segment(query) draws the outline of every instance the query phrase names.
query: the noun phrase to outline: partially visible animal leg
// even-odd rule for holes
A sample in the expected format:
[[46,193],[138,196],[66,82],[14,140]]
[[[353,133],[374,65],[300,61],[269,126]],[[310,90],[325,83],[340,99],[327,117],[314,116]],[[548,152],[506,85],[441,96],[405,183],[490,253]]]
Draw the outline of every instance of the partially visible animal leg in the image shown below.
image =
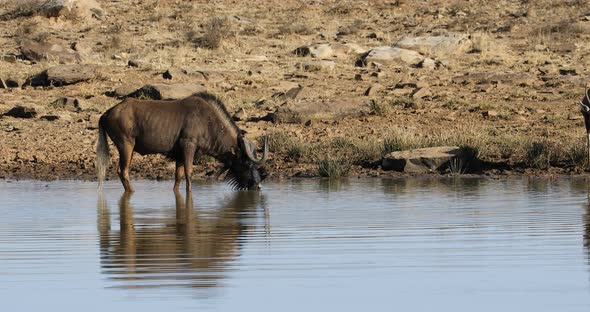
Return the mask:
[[173,192],[178,192],[180,183],[182,180],[185,174],[185,172],[184,163],[181,161],[176,161],[175,181],[173,190],[175,191]]
[[189,193],[192,191],[192,182],[191,177],[194,157],[196,149],[194,145],[189,143],[185,145],[183,149],[184,163],[184,167],[186,182],[186,192]]
[[120,158],[119,163],[119,167],[117,172],[123,185],[126,192],[135,192],[130,182],[129,175],[129,169],[131,162],[133,154],[133,148],[134,148],[133,144],[127,143],[123,143],[118,147]]

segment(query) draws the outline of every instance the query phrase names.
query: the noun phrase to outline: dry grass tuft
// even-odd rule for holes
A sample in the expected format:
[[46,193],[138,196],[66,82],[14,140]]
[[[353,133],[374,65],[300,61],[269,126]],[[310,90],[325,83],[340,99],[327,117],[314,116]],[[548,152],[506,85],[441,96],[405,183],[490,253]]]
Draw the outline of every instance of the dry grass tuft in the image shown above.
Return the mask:
[[217,49],[222,45],[223,41],[229,38],[235,37],[236,34],[230,21],[225,17],[212,17],[203,27],[203,34],[199,36],[199,32],[192,30],[186,33],[187,39],[196,46],[201,48],[212,49],[212,50]]
[[344,177],[348,175],[350,171],[351,167],[350,163],[347,159],[343,157],[333,156],[326,156],[317,162],[318,169],[318,173],[321,177],[336,178]]

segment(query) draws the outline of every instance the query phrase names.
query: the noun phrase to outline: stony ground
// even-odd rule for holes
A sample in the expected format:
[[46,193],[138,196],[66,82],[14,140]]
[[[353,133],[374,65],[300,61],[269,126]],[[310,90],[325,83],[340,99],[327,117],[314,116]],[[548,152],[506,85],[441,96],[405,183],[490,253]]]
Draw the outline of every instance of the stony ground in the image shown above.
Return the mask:
[[[0,115],[19,105],[35,111],[24,118],[0,116],[0,177],[55,179],[73,178],[93,179],[97,121],[101,113],[122,100],[121,96],[150,83],[199,83],[223,100],[249,138],[256,139],[266,135],[271,139],[271,158],[267,166],[274,177],[333,175],[376,175],[391,174],[371,165],[387,152],[407,148],[442,145],[468,146],[483,160],[486,173],[580,173],[585,171],[584,128],[578,105],[588,81],[590,57],[590,8],[587,1],[566,0],[558,1],[426,1],[228,1],[77,1],[79,8],[49,13],[39,10],[40,1],[0,0]],[[367,59],[363,52],[379,47],[399,46],[402,39],[426,36],[452,36],[465,39],[461,44],[442,51],[415,46],[419,59]],[[132,169],[133,177],[172,179],[173,166],[159,156],[135,157]],[[53,67],[79,63],[92,73],[82,81],[45,80],[38,83],[32,78]],[[196,171],[204,178],[215,170],[216,162],[202,158]],[[63,50],[38,56],[30,51],[53,45]],[[318,51],[318,47],[297,49],[317,43],[328,43],[332,51]],[[325,162],[335,165],[325,173]],[[163,78],[168,69],[173,79]]]

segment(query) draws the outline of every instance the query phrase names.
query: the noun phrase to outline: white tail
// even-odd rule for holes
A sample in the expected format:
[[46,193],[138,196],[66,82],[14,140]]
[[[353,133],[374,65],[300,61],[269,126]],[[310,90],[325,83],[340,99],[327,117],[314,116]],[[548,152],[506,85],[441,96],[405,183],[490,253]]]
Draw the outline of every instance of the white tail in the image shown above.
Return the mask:
[[106,171],[109,165],[110,161],[109,147],[107,140],[106,133],[100,121],[99,123],[98,138],[96,150],[95,166],[97,171],[98,184],[98,188],[100,189],[104,181],[106,175]]

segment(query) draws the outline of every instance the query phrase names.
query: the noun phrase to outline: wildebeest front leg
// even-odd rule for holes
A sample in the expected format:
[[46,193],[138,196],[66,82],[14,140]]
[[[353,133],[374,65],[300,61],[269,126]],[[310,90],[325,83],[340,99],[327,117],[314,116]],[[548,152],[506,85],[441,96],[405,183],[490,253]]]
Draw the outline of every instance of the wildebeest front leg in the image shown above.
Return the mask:
[[182,180],[185,174],[185,172],[184,163],[181,161],[176,161],[175,181],[174,188],[173,187],[174,192],[178,192],[180,183]]
[[192,143],[186,143],[188,144],[184,144],[183,153],[184,163],[184,167],[186,182],[186,192],[188,193],[192,191],[192,184],[191,177],[194,157],[196,150],[196,145]]
[[125,192],[135,192],[130,182],[129,173],[129,169],[133,155],[133,151],[134,145],[130,143],[124,143],[119,146],[117,146],[119,151],[120,158],[119,163],[119,167],[117,171],[125,190]]

